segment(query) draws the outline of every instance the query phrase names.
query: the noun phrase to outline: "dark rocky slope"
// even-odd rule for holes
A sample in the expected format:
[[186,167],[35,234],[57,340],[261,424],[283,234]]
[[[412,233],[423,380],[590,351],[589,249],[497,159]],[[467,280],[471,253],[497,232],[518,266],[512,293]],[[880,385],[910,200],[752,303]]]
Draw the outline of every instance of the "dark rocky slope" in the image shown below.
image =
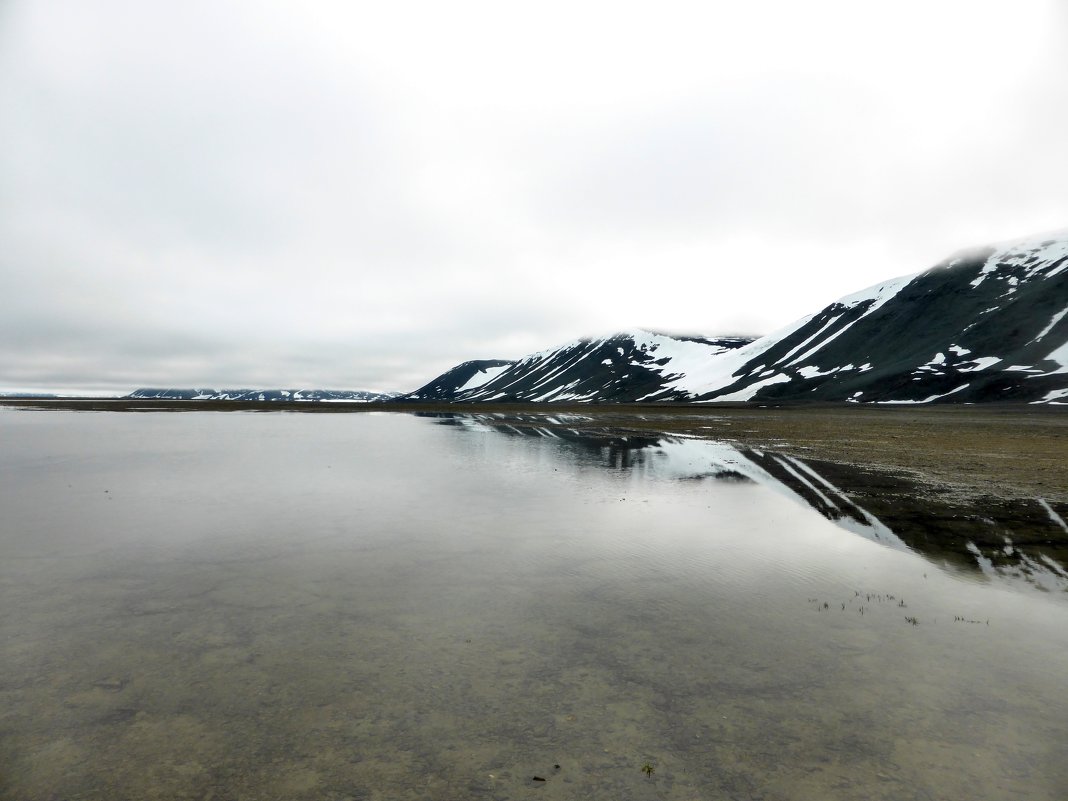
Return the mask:
[[404,399],[467,402],[797,401],[907,403],[1009,401],[1035,403],[1068,402],[1068,236],[1068,232],[963,252],[920,274],[894,279],[838,300],[778,332],[753,341],[742,338],[701,339],[633,331],[596,339],[584,339],[525,357],[482,382],[459,381],[480,361],[460,365]]

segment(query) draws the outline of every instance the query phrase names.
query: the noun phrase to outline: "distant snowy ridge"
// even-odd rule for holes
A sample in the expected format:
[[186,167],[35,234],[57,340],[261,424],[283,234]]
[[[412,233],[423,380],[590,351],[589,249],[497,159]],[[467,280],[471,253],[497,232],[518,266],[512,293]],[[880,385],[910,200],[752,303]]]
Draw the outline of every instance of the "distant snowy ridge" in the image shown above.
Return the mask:
[[289,402],[378,402],[392,399],[397,393],[380,393],[361,391],[309,389],[215,389],[191,388],[139,388],[126,397],[140,399],[199,400],[266,401]]
[[[758,339],[678,337],[641,330],[578,340],[510,362],[495,361],[497,372],[482,371],[483,381],[469,367],[491,362],[467,362],[427,385],[439,388],[433,397],[420,389],[402,399],[468,402],[621,402],[834,401],[895,404],[1008,401],[1035,403],[1068,403],[1068,231],[965,251],[924,272],[892,279],[846,296],[776,332]],[[462,367],[468,371],[463,382],[441,380]]]

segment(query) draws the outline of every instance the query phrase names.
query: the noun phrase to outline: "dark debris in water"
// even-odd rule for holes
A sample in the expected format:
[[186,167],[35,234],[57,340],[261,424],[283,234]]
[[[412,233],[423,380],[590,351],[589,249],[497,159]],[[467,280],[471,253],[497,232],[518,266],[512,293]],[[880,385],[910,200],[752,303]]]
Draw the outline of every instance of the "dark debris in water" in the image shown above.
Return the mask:
[[[845,601],[836,600],[832,602],[815,597],[807,597],[807,603],[812,604],[815,610],[820,613],[833,610],[840,612],[854,612],[863,617],[877,609],[885,608],[906,609],[907,605],[904,599],[890,593],[864,592],[855,589],[851,598]],[[956,615],[953,622],[978,623],[986,623],[989,627],[989,620],[983,621],[967,619]],[[906,615],[903,620],[908,624],[914,626],[919,625],[919,618],[914,615]]]

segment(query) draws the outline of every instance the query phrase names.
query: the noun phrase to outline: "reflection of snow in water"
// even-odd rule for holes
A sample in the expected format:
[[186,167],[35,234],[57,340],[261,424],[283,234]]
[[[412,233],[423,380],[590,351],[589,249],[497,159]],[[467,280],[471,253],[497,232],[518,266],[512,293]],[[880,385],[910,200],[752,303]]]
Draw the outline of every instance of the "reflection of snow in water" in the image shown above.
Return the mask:
[[841,501],[860,512],[864,521],[859,521],[852,517],[845,515],[834,521],[840,526],[855,533],[871,538],[888,545],[908,549],[907,545],[884,524],[873,515],[850,501],[844,493],[822,476],[817,473],[810,467],[799,460],[791,457],[785,457],[820,482],[836,495]]
[[1045,554],[1039,554],[1039,561],[1013,547],[1010,539],[1006,538],[1007,544],[1004,550],[1005,555],[1011,555],[1018,561],[1014,564],[1003,565],[996,564],[979,549],[974,543],[969,541],[966,545],[967,550],[972,554],[983,573],[988,576],[1020,580],[1044,590],[1068,590],[1068,572],[1054,560]]
[[[451,418],[450,422],[472,430],[502,432],[555,440],[564,445],[601,445],[602,453],[610,447],[616,450],[607,455],[614,469],[640,470],[646,478],[662,480],[682,480],[703,478],[748,480],[816,511],[842,529],[895,549],[914,551],[903,539],[878,518],[851,500],[845,492],[800,458],[759,449],[747,448],[720,441],[674,437],[647,438],[588,431],[570,427],[588,424],[592,420],[581,415],[555,415],[551,418],[540,417],[523,420],[524,425],[509,425],[506,421],[517,421],[516,415],[486,414]],[[967,542],[966,549],[984,575],[1024,583],[1044,590],[1068,590],[1068,571],[1047,553],[1024,553],[1006,536],[1006,547],[985,553],[975,542]],[[1068,524],[1043,498],[1037,501],[1055,526],[1068,532]],[[976,525],[1000,525],[989,519]],[[556,427],[538,426],[537,422],[547,422]]]
[[1043,498],[1036,498],[1038,503],[1048,514],[1053,522],[1057,524],[1067,532],[1068,532],[1068,525]]
[[[655,464],[669,477],[680,478],[699,475],[713,476],[736,473],[806,506],[814,506],[811,500],[801,493],[807,490],[821,503],[815,508],[837,525],[851,532],[895,548],[911,550],[901,539],[873,515],[849,500],[843,492],[799,459],[747,449],[747,453],[728,443],[703,440],[667,440],[656,449],[667,456],[668,460],[656,460]],[[758,460],[774,465],[793,479],[797,486],[793,487],[758,464]],[[695,471],[693,466],[702,464],[705,470]]]
[[[882,521],[850,500],[845,493],[803,461],[794,457],[738,448],[727,443],[698,440],[674,440],[663,442],[657,449],[669,456],[669,471],[677,477],[694,476],[693,464],[704,462],[708,468],[704,474],[712,476],[732,471],[787,497],[814,508],[841,528],[893,548],[912,551],[910,547]],[[1030,555],[1019,550],[1006,538],[1008,543],[1002,555],[1013,559],[1012,563],[988,558],[972,541],[966,544],[984,575],[1025,582],[1043,590],[1068,590],[1068,571],[1047,554]],[[1044,499],[1036,499],[1055,524],[1068,531],[1068,525]],[[774,475],[757,461],[781,471],[784,475]]]

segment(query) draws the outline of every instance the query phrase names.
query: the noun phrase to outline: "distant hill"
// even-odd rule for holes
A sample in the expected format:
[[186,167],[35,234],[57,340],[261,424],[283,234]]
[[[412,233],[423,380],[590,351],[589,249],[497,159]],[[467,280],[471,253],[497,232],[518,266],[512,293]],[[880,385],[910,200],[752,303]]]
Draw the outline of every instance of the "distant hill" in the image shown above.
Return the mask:
[[[466,362],[402,399],[468,402],[811,401],[906,403],[1013,401],[1035,403],[1068,403],[1068,231],[962,252],[922,273],[893,279],[845,297],[775,333],[758,339],[678,337],[641,330],[576,341],[514,361]],[[493,371],[481,369],[487,380],[459,383],[459,376],[478,377],[469,366],[494,364]]]
[[371,402],[391,400],[396,395],[361,391],[309,389],[224,389],[180,388],[139,388],[126,397],[141,399],[195,400],[275,401],[282,402],[326,402],[330,401]]

